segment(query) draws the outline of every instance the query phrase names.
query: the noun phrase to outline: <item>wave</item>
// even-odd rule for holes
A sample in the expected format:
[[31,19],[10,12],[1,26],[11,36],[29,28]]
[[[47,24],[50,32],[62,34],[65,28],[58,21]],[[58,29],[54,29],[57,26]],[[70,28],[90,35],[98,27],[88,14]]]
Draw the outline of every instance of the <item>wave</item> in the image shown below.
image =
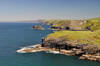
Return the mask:
[[51,53],[56,54],[60,54],[60,52],[58,51],[46,51],[46,53]]

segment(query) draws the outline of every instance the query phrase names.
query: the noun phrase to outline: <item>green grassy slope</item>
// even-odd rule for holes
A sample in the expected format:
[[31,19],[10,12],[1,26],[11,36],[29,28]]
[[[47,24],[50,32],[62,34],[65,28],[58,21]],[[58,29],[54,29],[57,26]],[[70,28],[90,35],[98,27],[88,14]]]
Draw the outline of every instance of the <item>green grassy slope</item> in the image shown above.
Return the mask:
[[66,41],[77,41],[75,40],[79,41],[77,43],[81,44],[85,43],[90,44],[97,44],[99,47],[100,49],[100,30],[92,32],[90,31],[68,31],[65,30],[61,31],[57,31],[53,33],[48,35],[46,38],[47,40],[51,38],[57,38],[55,39],[61,38],[65,38]]
[[[87,19],[87,22],[81,25],[80,26],[80,27],[93,31],[100,29],[100,17],[97,18]],[[70,25],[72,22],[72,21],[76,21],[74,20],[44,20],[44,23],[45,21],[48,25],[52,24],[53,27],[59,27],[63,28],[67,26],[71,26]],[[81,22],[81,21],[80,20],[80,22]],[[73,22],[73,23],[74,23],[75,22]]]
[[49,25],[52,24],[53,27],[59,27],[63,28],[70,25],[71,20],[44,20],[45,24],[46,22],[48,26]]
[[[68,30],[57,31],[48,35],[47,36],[46,38],[47,40],[51,38],[65,38],[67,42],[68,41],[77,41],[75,40],[79,41],[77,43],[81,44],[85,43],[90,44],[94,44],[98,45],[99,49],[100,47],[100,18],[92,18],[94,19],[90,19],[85,23],[87,24],[82,25],[82,27],[87,28],[87,27],[91,30],[92,30],[92,32],[90,31],[66,31]],[[62,24],[64,23],[63,21]],[[57,27],[59,24],[58,22],[58,24]],[[57,23],[56,22],[56,24],[57,24]]]
[[84,28],[88,28],[90,30],[94,31],[100,29],[100,18],[95,18],[91,19],[88,19],[86,24],[82,25]]

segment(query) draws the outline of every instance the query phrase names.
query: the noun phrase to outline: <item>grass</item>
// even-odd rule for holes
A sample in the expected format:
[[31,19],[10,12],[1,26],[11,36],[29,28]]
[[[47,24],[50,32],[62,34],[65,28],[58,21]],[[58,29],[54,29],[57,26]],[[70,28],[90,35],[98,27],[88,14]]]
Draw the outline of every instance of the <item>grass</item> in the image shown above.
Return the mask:
[[76,41],[77,40],[79,44],[87,43],[88,44],[97,44],[100,49],[100,30],[94,32],[88,31],[68,31],[64,30],[62,31],[57,31],[48,35],[46,39],[49,40],[47,39],[53,38],[57,38],[55,39],[61,38],[65,38],[66,41]]
[[49,26],[51,23],[53,27],[59,27],[63,28],[70,25],[71,20],[44,20],[44,22],[46,22]]
[[86,24],[82,25],[84,29],[85,28],[89,28],[92,32],[93,31],[100,29],[100,18],[94,18],[92,19],[88,19]]
[[[47,36],[46,38],[47,40],[51,38],[65,38],[66,42],[67,40],[70,41],[77,41],[75,40],[79,41],[77,43],[81,44],[85,43],[90,44],[94,44],[98,45],[99,49],[100,47],[100,18],[91,18],[93,19],[88,19],[86,23],[81,25],[80,27],[85,28],[87,28],[92,31],[66,31],[68,30],[57,31],[48,35]],[[63,27],[64,27],[69,25],[71,21],[69,20],[50,20],[46,21],[47,23],[52,24],[54,24],[52,26],[60,27],[58,26]]]
[[[87,22],[86,23],[79,26],[79,27],[86,28],[92,31],[94,31],[100,29],[100,17],[97,18],[87,19]],[[53,27],[59,27],[64,28],[70,26],[70,23],[73,21],[75,20],[44,20],[44,23],[45,21],[48,25],[52,24]],[[77,26],[78,27],[76,24],[75,28]],[[73,23],[74,23],[75,22],[73,22]],[[74,26],[74,25],[73,24],[73,26]]]

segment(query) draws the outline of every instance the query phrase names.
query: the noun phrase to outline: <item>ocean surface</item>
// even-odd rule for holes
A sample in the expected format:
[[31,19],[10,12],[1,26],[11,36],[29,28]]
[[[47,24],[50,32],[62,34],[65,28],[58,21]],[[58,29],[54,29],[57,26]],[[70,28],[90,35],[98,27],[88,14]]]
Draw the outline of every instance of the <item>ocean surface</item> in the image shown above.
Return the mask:
[[0,66],[100,66],[100,62],[89,61],[85,60],[79,60],[77,56],[69,56],[58,54],[47,53],[43,52],[31,53],[19,54],[21,53],[16,53],[16,50],[20,49],[22,47],[29,46],[34,44],[41,43],[41,38],[46,36],[48,34],[53,32],[53,31],[48,29],[49,26],[43,25],[42,25],[45,29],[46,27],[46,29],[42,31],[40,30],[36,30],[32,29],[32,26],[35,25],[41,25],[38,23],[0,23]]

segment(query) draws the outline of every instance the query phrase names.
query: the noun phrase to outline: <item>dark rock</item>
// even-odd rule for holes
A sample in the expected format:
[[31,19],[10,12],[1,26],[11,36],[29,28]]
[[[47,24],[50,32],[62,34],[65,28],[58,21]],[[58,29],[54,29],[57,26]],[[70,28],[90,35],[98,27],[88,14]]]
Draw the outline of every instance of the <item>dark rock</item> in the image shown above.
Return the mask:
[[[96,61],[100,61],[100,50],[97,45],[93,44],[86,44],[88,43],[84,44],[78,44],[77,41],[79,40],[73,41],[67,41],[63,38],[55,39],[56,38],[51,38],[47,40],[48,39],[44,38],[42,40],[42,47],[52,48],[59,49],[59,51],[60,51],[64,54],[72,55],[76,55],[80,56],[80,59],[83,59]],[[62,50],[66,50],[66,51],[62,51]],[[69,52],[66,52],[67,50]]]
[[82,57],[81,55],[79,59],[86,60],[96,61],[100,61],[100,56],[92,55],[84,55],[83,53]]
[[42,40],[42,46],[45,47],[51,48],[55,48],[60,50],[61,49],[65,49],[67,45],[66,44],[65,40],[63,39],[57,39],[51,38],[50,40],[46,40],[45,38],[43,39]]
[[43,30],[45,29],[41,26],[35,25],[31,28],[39,30]]
[[84,53],[85,52],[81,49],[79,49],[73,48],[72,50],[76,55],[80,55]]
[[85,52],[83,53],[89,54],[93,54],[97,53],[99,49],[98,49],[97,45],[91,44],[78,44],[77,41],[72,41],[74,42],[64,40],[64,38],[56,39],[52,38],[47,40],[44,38],[42,42],[42,46],[44,47],[55,48],[60,49],[64,49],[69,50],[74,48],[78,49],[82,49],[81,50]]
[[[67,23],[66,21],[64,24],[60,23],[62,24],[59,23],[60,26],[53,26],[57,24],[52,22],[53,23],[50,23],[52,31],[53,30],[66,30],[79,31],[90,30],[86,28],[81,27],[83,26],[80,26],[84,24],[88,21],[84,20],[71,20],[71,21]],[[47,23],[47,25],[48,25],[48,24]],[[62,28],[62,26],[63,26],[63,27]]]

